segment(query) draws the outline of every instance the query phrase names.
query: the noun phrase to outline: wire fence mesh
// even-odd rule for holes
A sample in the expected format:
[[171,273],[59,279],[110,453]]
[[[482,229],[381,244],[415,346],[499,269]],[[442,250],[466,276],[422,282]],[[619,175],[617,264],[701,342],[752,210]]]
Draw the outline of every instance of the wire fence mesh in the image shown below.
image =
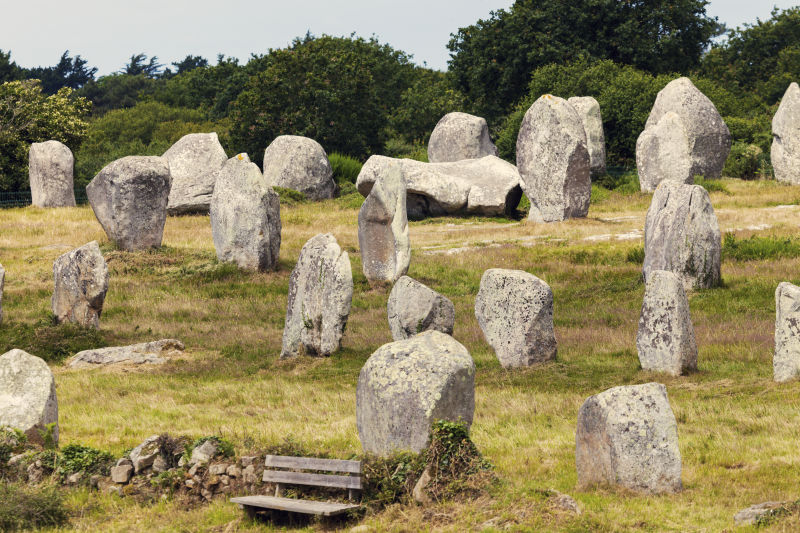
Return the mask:
[[[0,209],[5,208],[24,207],[32,204],[32,200],[30,189],[25,191],[0,191]],[[85,188],[84,187],[74,188],[75,200],[78,205],[86,204],[88,201]]]

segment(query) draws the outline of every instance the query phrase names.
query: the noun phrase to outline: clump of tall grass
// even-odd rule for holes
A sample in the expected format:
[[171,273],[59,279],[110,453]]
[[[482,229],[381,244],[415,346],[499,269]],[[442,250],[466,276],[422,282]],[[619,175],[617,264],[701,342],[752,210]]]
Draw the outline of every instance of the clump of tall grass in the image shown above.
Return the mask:
[[727,260],[744,261],[772,259],[800,257],[800,239],[788,237],[770,237],[752,236],[746,239],[737,239],[733,233],[726,233],[723,241],[722,252],[723,259]]
[[348,183],[355,184],[362,167],[362,163],[355,158],[335,152],[329,154],[329,161],[333,171],[334,180],[341,189],[344,183]]
[[0,531],[17,531],[64,525],[68,519],[68,513],[64,504],[63,496],[55,486],[35,487],[28,487],[22,484],[12,483],[0,483]]

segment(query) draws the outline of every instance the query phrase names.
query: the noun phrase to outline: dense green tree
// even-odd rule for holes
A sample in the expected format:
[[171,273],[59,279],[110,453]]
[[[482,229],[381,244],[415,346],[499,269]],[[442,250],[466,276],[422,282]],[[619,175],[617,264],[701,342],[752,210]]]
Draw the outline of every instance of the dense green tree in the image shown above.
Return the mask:
[[25,78],[24,70],[15,63],[11,58],[11,52],[3,52],[0,48],[0,83],[20,80]]
[[148,59],[146,55],[142,53],[132,55],[129,61],[119,73],[134,76],[142,75],[151,78],[157,78],[161,73],[164,65],[159,63],[156,55]]
[[156,88],[158,81],[142,74],[134,75],[116,73],[101,77],[96,81],[91,81],[78,91],[79,95],[85,97],[93,102],[93,114],[99,116],[111,110],[131,107],[135,105],[145,96],[152,93]]
[[67,87],[73,89],[78,89],[95,79],[95,75],[97,71],[96,67],[87,67],[88,61],[78,55],[73,58],[69,56],[69,49],[62,54],[59,61],[55,66],[49,67],[38,67],[28,70],[25,78],[40,79],[43,91],[49,94],[54,94],[63,87]]

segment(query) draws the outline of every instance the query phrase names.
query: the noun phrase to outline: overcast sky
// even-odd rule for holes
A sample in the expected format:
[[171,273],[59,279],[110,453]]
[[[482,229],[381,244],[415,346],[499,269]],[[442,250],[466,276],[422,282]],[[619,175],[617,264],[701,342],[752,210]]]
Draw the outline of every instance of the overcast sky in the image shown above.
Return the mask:
[[[445,70],[449,56],[446,46],[452,32],[489,15],[490,11],[509,7],[514,0],[149,0],[30,0],[22,1],[0,0],[0,49],[12,52],[12,60],[25,67],[54,65],[67,48],[72,55],[79,54],[99,69],[99,74],[105,74],[121,69],[131,55],[141,52],[156,57],[165,64],[182,59],[188,54],[204,56],[214,63],[218,53],[247,60],[251,53],[264,53],[270,48],[285,47],[295,37],[310,31],[314,34],[377,36],[381,41],[412,54],[416,62]],[[768,19],[773,5],[784,8],[799,4],[800,0],[712,0],[707,11],[731,27],[754,22],[757,18]]]

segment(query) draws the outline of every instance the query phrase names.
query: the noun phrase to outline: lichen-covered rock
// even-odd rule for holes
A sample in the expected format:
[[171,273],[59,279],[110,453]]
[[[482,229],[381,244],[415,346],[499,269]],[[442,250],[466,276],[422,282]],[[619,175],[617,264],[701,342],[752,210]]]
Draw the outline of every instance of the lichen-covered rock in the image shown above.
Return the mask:
[[129,453],[129,457],[132,463],[135,473],[139,473],[152,466],[157,457],[160,456],[159,435],[154,435],[146,439]]
[[282,345],[281,358],[303,355],[328,356],[339,348],[349,315],[353,293],[353,280],[348,253],[342,250],[332,234],[319,234],[308,241],[302,248],[297,264],[292,272],[289,282],[288,303]]
[[557,352],[557,342],[555,336],[553,320],[553,293],[548,284],[532,274],[523,271],[502,269],[489,269],[483,273],[475,304],[476,317],[487,341],[494,350],[503,368],[525,367],[555,359]]
[[643,493],[670,493],[682,490],[681,475],[681,457],[678,443],[677,424],[668,400],[666,386],[656,383],[615,387],[588,398],[579,409],[576,436],[576,464],[579,488],[584,489],[594,485],[616,485]]
[[74,158],[70,148],[58,141],[50,140],[42,143],[31,143],[29,151],[29,180],[32,198],[32,205],[39,207],[72,207],[76,205],[74,194],[73,172],[74,166]]
[[263,164],[263,175],[269,185],[299,191],[312,200],[321,200],[335,197],[337,187],[333,177],[333,171],[325,151],[319,143],[312,139],[300,136],[283,135],[276,138],[265,150]]
[[676,376],[697,368],[697,348],[689,309],[689,305],[681,277],[672,272],[660,270],[650,272],[647,280],[637,335],[637,347],[640,363],[644,370],[663,372]]
[[183,343],[175,339],[164,339],[156,341],[136,344],[127,346],[113,347],[85,350],[77,353],[65,364],[69,368],[85,368],[124,364],[125,365],[156,364],[165,363],[169,357],[181,354],[184,349]]
[[392,166],[374,185],[359,211],[358,220],[358,236],[364,275],[371,284],[392,283],[407,273],[411,252],[406,206],[406,197],[405,184],[399,166]]
[[800,184],[800,87],[794,81],[787,89],[773,118],[772,125],[773,142],[771,148],[771,163],[774,169],[776,181],[794,184]]
[[108,289],[109,276],[107,266],[96,240],[58,257],[53,265],[54,281],[54,290],[51,302],[53,314],[57,322],[70,322],[86,327],[98,328],[105,296]]
[[169,148],[162,157],[168,161],[172,179],[172,184],[168,199],[168,214],[175,215],[197,213],[208,213],[217,173],[228,158],[219,141],[217,133],[194,133],[185,135]]
[[773,374],[775,382],[784,382],[800,376],[800,287],[787,282],[783,282],[778,285],[775,293],[776,311],[775,334],[775,348],[773,360]]
[[637,140],[636,157],[637,168],[641,191],[653,192],[661,181],[668,180],[680,183],[694,184],[693,165],[688,136],[682,120],[675,112],[667,112],[658,123],[642,132]]
[[3,321],[3,297],[4,287],[5,275],[5,271],[1,263],[0,266],[0,325]]
[[361,369],[357,387],[356,410],[358,432],[364,452],[385,456],[404,450],[419,452],[428,445],[432,423],[437,420],[461,421],[470,426],[473,419],[475,365],[468,351],[449,335],[436,331],[427,331],[411,338],[386,344],[376,350]]
[[490,155],[497,156],[498,152],[490,137],[487,123],[484,118],[461,112],[452,112],[443,116],[439,121],[431,134],[427,147],[428,159],[431,163],[448,162],[480,158]]
[[686,289],[715,287],[720,283],[720,269],[721,241],[719,225],[707,192],[699,185],[682,184],[671,181],[662,181],[656,189],[647,213],[645,228],[645,255],[643,273],[646,281],[650,272],[657,270],[668,270],[681,276]]
[[590,163],[586,132],[583,123],[576,109],[564,99],[550,95],[542,95],[528,110],[523,119],[517,139],[517,162],[522,188],[531,203],[528,219],[537,222],[550,222],[587,216],[591,192]]
[[389,324],[393,339],[397,341],[408,338],[428,330],[434,330],[451,335],[453,331],[455,313],[452,301],[421,283],[407,276],[403,276],[394,285],[388,299],[387,310]]
[[218,174],[211,203],[210,214],[213,240],[218,260],[225,262],[232,262],[245,269],[266,271],[276,267],[280,248],[281,236],[281,226],[279,197],[267,183],[257,166],[251,162],[246,154],[242,153],[228,160]]
[[87,197],[96,217],[110,240],[116,243],[123,250],[134,251],[161,246],[163,231],[167,214],[166,210],[171,186],[171,176],[168,161],[162,157],[142,156],[128,156],[114,161],[101,170],[86,187]]
[[766,501],[738,511],[734,516],[734,522],[736,526],[746,526],[757,525],[759,520],[787,505],[790,505],[794,502],[786,501]]
[[18,349],[14,349],[0,356],[0,427],[7,426],[23,431],[31,442],[43,444],[42,434],[47,433],[49,424],[54,424],[52,435],[56,445],[58,441],[58,408],[54,376],[45,361]]
[[571,97],[566,101],[576,109],[583,123],[587,138],[587,146],[590,158],[590,167],[591,177],[602,177],[606,172],[606,152],[604,132],[601,111],[599,104],[593,97]]

